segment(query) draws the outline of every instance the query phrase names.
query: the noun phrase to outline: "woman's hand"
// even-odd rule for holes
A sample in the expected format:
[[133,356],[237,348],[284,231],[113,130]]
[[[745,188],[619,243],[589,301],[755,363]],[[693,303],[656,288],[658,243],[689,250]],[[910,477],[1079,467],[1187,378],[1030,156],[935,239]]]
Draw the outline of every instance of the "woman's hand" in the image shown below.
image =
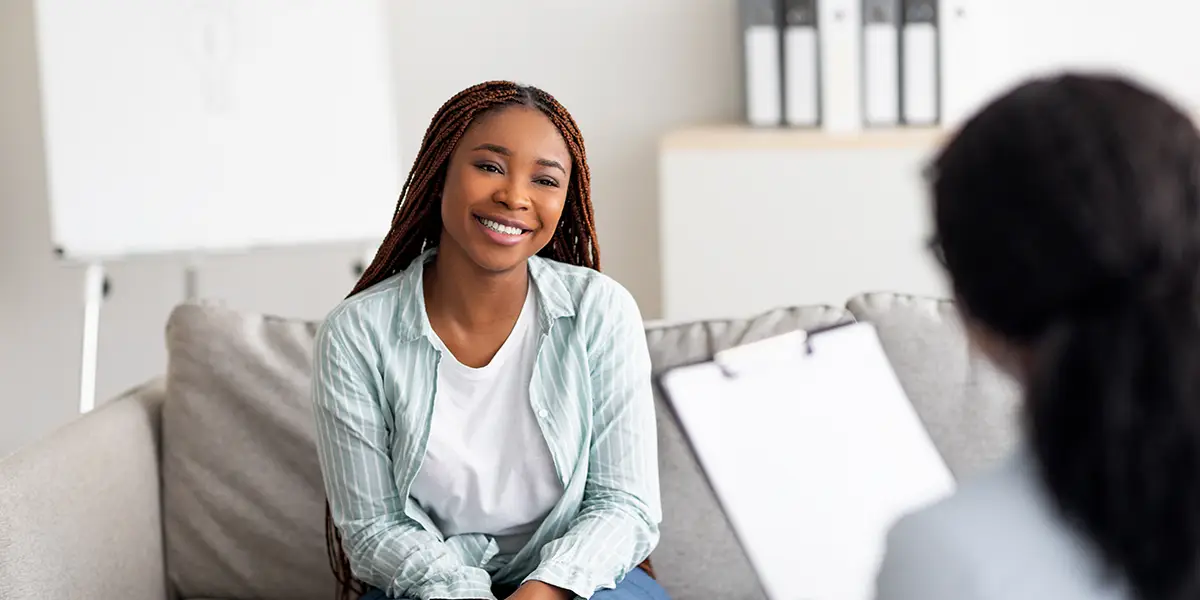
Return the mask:
[[573,600],[575,596],[573,592],[547,584],[541,581],[531,580],[521,585],[507,600]]

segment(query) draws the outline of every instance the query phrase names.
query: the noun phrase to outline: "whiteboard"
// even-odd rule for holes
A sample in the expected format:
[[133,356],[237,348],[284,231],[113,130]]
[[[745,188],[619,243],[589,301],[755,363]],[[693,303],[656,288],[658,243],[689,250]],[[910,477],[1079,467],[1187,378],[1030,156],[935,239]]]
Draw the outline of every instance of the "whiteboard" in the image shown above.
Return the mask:
[[1152,86],[1192,113],[1200,108],[1200,38],[1195,31],[1200,19],[1200,1],[1186,0],[941,0],[944,121],[954,126],[987,101],[1026,78],[1059,72],[1065,69],[1114,72],[1129,76]]
[[298,244],[379,240],[387,230],[402,182],[384,0],[103,0],[37,0],[37,31],[52,240],[67,257],[95,260],[165,252],[201,253]]

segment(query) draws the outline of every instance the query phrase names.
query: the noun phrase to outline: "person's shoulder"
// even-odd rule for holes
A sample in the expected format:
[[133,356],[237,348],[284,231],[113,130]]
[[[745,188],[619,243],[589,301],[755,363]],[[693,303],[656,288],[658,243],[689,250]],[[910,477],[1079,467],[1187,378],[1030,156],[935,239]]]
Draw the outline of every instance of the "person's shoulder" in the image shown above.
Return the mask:
[[595,269],[567,263],[540,256],[534,256],[530,260],[543,275],[547,274],[561,281],[563,285],[574,292],[582,293],[597,286],[618,285],[614,279]]
[[977,476],[964,479],[953,494],[901,519],[893,529],[891,536],[897,543],[904,544],[907,539],[935,538],[941,545],[950,546],[956,552],[970,551],[977,543],[985,547],[993,545],[992,534],[1015,527],[1026,529],[1038,511],[1024,467],[1014,459],[1009,460]]
[[984,511],[983,504],[971,490],[971,486],[959,488],[953,495],[899,518],[889,532],[886,540],[889,552],[930,556],[935,554],[954,556],[961,560],[966,559],[971,552],[972,538],[970,531],[976,530],[977,521]]
[[551,274],[566,290],[577,313],[584,316],[589,313],[597,312],[611,316],[626,315],[640,317],[640,309],[633,295],[620,283],[608,275],[594,269],[569,264],[540,257],[536,257],[540,268]]
[[406,290],[407,280],[405,271],[401,271],[359,292],[340,301],[327,313],[318,326],[317,333],[318,339],[326,339],[330,337],[349,339],[360,337],[381,326],[398,310],[398,305],[410,290]]
[[[1118,590],[1110,590],[1099,584],[1098,564],[1087,545],[1058,517],[1037,476],[1035,464],[1020,451],[987,472],[965,479],[953,495],[900,519],[888,534],[885,568],[881,573],[881,586],[904,587],[895,582],[923,578],[921,585],[966,590],[959,598],[1022,597],[1037,600],[1042,598],[1121,597]],[[1097,595],[1078,596],[1086,590],[1104,590]]]
[[1006,494],[999,472],[993,472],[969,481],[959,487],[954,494],[900,518],[890,529],[886,538],[884,559],[877,578],[877,600],[974,600],[987,597],[979,587],[989,578],[985,572],[991,563],[989,545],[991,540],[989,507]]

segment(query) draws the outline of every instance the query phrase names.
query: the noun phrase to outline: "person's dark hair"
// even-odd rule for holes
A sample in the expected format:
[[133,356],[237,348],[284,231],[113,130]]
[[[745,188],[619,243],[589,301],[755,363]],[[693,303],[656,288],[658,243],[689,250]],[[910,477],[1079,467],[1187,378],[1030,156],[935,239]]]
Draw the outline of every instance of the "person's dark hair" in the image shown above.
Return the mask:
[[[353,296],[404,269],[426,249],[437,245],[442,229],[440,200],[450,158],[467,128],[478,118],[488,113],[511,106],[522,106],[542,111],[559,130],[571,155],[572,167],[564,209],[553,238],[538,255],[560,262],[600,270],[600,251],[594,225],[594,215],[590,195],[590,177],[582,134],[571,115],[556,99],[541,89],[506,81],[489,81],[467,88],[445,102],[432,118],[398,201],[391,227],[374,258],[349,294]],[[343,600],[359,597],[366,592],[366,586],[354,576],[326,502],[326,537],[330,561],[338,586],[337,597]]]
[[930,166],[937,245],[965,317],[976,325],[1029,353],[1025,407],[1031,447],[1045,485],[1061,514],[1095,545],[1108,566],[1144,600],[1200,599],[1200,222],[1200,136],[1190,119],[1167,100],[1131,81],[1113,76],[1069,74],[1026,82],[971,117]]

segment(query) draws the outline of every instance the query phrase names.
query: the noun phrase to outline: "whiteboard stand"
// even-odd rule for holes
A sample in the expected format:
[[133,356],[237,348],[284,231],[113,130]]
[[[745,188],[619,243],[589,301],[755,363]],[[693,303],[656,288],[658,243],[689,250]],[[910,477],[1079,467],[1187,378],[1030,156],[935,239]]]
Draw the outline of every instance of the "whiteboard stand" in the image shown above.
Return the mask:
[[[80,379],[79,411],[82,416],[95,408],[98,361],[98,346],[101,310],[110,290],[110,285],[102,262],[96,261],[87,263],[84,281],[84,317],[82,337]],[[187,262],[184,271],[184,280],[185,296],[188,301],[193,301],[199,298],[198,273],[199,261],[194,257]]]
[[79,410],[82,415],[90,412],[95,406],[96,377],[98,357],[98,339],[101,307],[108,291],[108,286],[103,265],[99,261],[87,264],[85,276],[84,322],[82,340]]
[[375,244],[371,244],[366,246],[362,253],[362,257],[351,265],[351,270],[356,279],[360,278],[364,274],[366,269],[373,261],[378,251],[379,246]]
[[192,255],[189,258],[184,267],[184,296],[187,302],[192,302],[198,300],[199,294],[198,274],[200,261],[198,256]]
[[185,268],[185,300],[192,301],[198,299],[198,278],[196,266],[189,266]]

